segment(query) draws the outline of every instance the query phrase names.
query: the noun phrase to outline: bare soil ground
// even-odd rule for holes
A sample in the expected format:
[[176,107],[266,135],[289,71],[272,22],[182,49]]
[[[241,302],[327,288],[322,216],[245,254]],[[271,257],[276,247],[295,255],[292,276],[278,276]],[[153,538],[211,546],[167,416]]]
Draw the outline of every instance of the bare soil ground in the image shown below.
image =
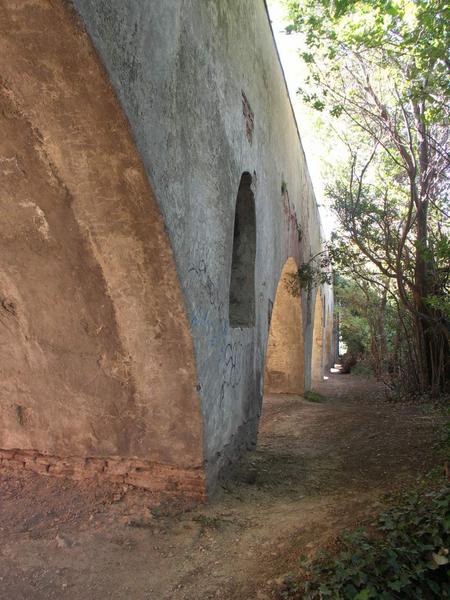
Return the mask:
[[353,526],[377,510],[379,499],[385,492],[409,485],[416,477],[437,464],[433,449],[439,415],[414,404],[394,405],[385,401],[381,384],[348,375],[333,375],[318,388],[328,399],[317,404],[296,396],[270,396],[265,399],[258,449],[237,466],[232,479],[223,484],[208,506],[183,507],[138,490],[42,477],[32,473],[15,473],[5,468],[0,471],[0,600],[264,600],[271,597],[270,591],[277,577],[296,570],[299,557],[332,540],[344,528]]

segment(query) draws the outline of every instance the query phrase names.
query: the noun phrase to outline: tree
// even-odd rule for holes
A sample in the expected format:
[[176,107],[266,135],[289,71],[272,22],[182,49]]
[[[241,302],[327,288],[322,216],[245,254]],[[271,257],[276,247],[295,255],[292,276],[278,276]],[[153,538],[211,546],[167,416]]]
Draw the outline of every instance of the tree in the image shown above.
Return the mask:
[[339,316],[339,328],[340,340],[345,345],[346,351],[344,359],[344,372],[348,372],[352,366],[361,361],[369,366],[377,376],[381,375],[381,365],[385,358],[385,334],[382,317],[384,311],[380,309],[380,299],[376,289],[365,282],[345,277],[335,272],[334,282],[335,300],[335,308]]
[[448,238],[448,151],[449,37],[450,9],[447,2],[440,0],[346,0],[288,0],[292,24],[288,29],[304,33],[306,48],[302,55],[309,68],[309,76],[300,92],[306,103],[340,121],[336,132],[347,150],[347,163],[337,167],[327,191],[340,224],[340,234],[335,253],[345,263],[350,264],[354,275],[367,278],[396,296],[411,318],[420,392],[442,390],[448,377],[449,321],[448,306],[450,249]]

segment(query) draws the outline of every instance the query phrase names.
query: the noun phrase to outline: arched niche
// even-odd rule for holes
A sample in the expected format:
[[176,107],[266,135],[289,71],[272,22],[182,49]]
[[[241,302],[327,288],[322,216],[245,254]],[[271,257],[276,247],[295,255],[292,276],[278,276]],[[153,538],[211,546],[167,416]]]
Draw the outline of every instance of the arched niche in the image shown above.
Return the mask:
[[294,258],[290,257],[284,265],[277,288],[272,314],[267,348],[265,372],[265,393],[303,394],[304,390],[304,346],[301,297],[292,290],[297,288],[291,284],[296,275],[298,267]]
[[256,224],[254,195],[252,189],[252,178],[249,172],[244,172],[241,177],[236,200],[234,220],[232,258],[229,299],[229,321],[231,327],[252,327],[255,323],[255,265],[256,243]]
[[323,338],[324,334],[323,321],[323,304],[320,289],[318,289],[316,293],[313,328],[312,348],[311,369],[311,377],[313,382],[320,382],[323,378],[323,364],[324,360],[323,347]]

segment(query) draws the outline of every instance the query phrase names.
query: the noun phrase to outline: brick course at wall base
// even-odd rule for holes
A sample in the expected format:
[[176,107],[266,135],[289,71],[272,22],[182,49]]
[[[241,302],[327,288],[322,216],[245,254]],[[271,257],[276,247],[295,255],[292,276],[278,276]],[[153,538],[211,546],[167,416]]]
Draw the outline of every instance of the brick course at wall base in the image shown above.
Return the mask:
[[174,466],[155,463],[138,459],[114,457],[101,458],[97,457],[67,457],[63,458],[55,456],[43,454],[33,450],[5,449],[0,449],[0,465],[15,468],[22,468],[44,475],[67,477],[78,480],[89,479],[96,479],[126,484],[156,492],[167,493],[173,497],[178,495],[184,498],[199,501],[205,501],[206,497],[204,472],[202,468],[194,469],[184,469]]

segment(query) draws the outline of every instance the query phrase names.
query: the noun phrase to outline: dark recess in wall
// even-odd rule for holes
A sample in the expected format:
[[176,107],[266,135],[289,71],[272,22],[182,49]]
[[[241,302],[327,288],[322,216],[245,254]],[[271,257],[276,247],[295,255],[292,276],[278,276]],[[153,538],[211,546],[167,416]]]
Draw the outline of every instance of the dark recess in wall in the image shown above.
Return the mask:
[[254,195],[251,188],[252,182],[252,177],[249,172],[244,172],[241,177],[237,196],[235,212],[232,263],[230,283],[229,310],[230,327],[252,327],[255,323],[255,264],[256,242],[256,227]]

